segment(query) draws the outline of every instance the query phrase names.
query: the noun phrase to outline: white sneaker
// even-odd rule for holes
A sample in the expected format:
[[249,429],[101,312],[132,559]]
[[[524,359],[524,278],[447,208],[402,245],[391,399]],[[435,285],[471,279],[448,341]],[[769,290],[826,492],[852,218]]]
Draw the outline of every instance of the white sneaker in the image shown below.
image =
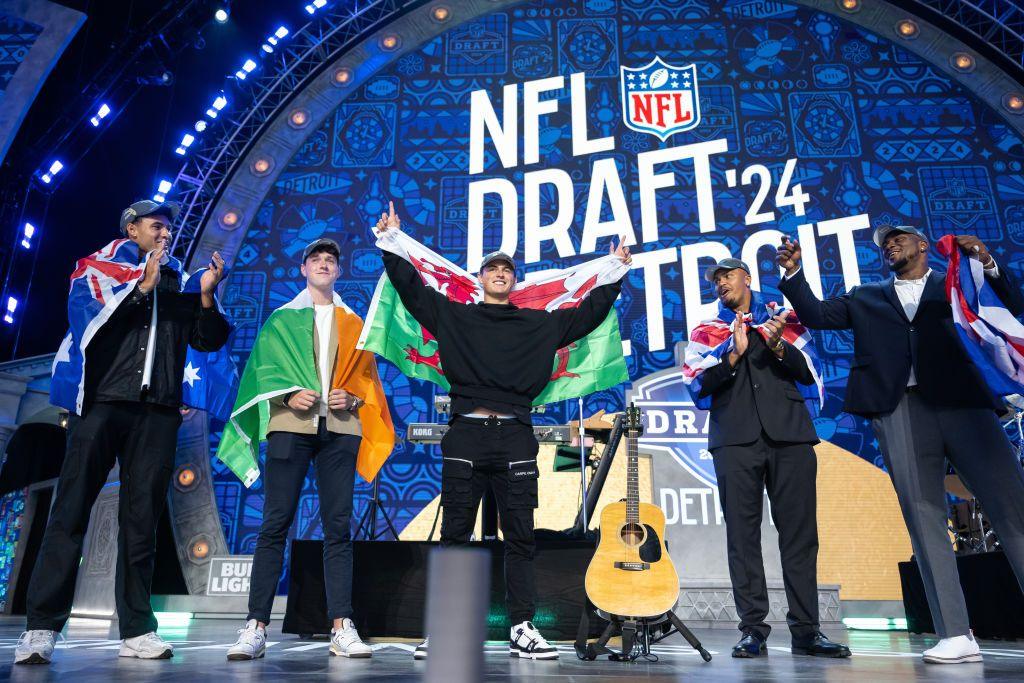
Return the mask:
[[521,658],[538,659],[557,659],[559,655],[557,649],[547,642],[531,622],[526,621],[511,628],[510,633],[510,656],[517,656]]
[[258,626],[258,620],[250,619],[246,623],[244,628],[238,630],[239,637],[234,645],[227,651],[227,659],[233,661],[252,660],[264,657],[266,649],[266,642],[267,636],[265,628]]
[[922,657],[925,662],[937,664],[951,664],[975,662],[982,662],[982,656],[978,645],[972,634],[941,639],[934,647],[923,652]]
[[162,639],[156,632],[150,632],[143,635],[122,640],[118,656],[145,659],[170,659],[173,655],[173,647]]
[[372,648],[364,643],[361,639],[351,619],[344,618],[340,629],[332,629],[332,634],[330,646],[330,655],[354,658],[370,658],[372,654]]
[[414,659],[419,660],[426,659],[428,654],[429,635],[422,643],[415,648],[414,653]]
[[22,633],[16,645],[14,664],[47,664],[51,661],[55,643],[53,630],[30,630]]

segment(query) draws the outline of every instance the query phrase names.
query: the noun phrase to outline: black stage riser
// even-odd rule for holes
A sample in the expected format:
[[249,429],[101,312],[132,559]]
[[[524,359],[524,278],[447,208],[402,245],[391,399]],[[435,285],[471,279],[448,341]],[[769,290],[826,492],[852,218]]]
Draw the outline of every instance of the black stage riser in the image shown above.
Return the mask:
[[[437,543],[380,541],[358,541],[354,543],[353,616],[362,636],[418,638],[424,635],[428,556]],[[591,542],[543,537],[538,533],[536,557],[537,607],[534,623],[550,640],[575,640],[584,598],[583,578],[595,548]],[[305,635],[330,633],[330,624],[327,618],[321,541],[293,540],[291,546],[290,574],[286,612],[281,628],[282,633]],[[487,638],[491,640],[507,639],[509,631],[504,592],[503,543],[495,541],[469,544],[491,551],[491,604]],[[590,637],[598,637],[605,624],[601,619],[592,619]],[[450,608],[460,609],[456,601]]]
[[[1024,638],[1024,595],[1004,553],[998,551],[971,555],[957,556],[957,563],[961,585],[965,596],[970,625],[976,637],[985,638],[1008,639]],[[913,633],[934,633],[934,627],[918,565],[913,558],[910,562],[899,563],[899,567],[904,604],[909,631]]]

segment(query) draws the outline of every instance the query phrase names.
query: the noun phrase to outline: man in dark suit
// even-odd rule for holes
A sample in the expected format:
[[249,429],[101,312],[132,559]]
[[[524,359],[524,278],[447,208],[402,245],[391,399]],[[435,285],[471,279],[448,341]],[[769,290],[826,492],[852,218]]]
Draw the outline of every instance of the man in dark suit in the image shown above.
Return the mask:
[[[780,287],[806,327],[820,329],[853,329],[854,350],[843,408],[848,412],[870,418],[905,518],[923,581],[939,644],[923,653],[924,660],[933,663],[981,662],[981,653],[971,633],[952,548],[947,532],[947,508],[943,484],[947,457],[984,506],[1020,583],[1024,586],[1024,473],[995,414],[1003,404],[991,393],[976,366],[969,359],[959,339],[944,289],[945,273],[932,270],[928,264],[928,239],[919,229],[909,226],[880,226],[873,236],[894,276],[884,281],[860,285],[841,296],[821,301],[814,295],[800,267],[800,245],[785,238],[776,258],[786,273]],[[983,243],[974,236],[957,236],[959,249],[983,264],[987,283],[1015,316],[1024,311],[1024,299],[1008,272],[1001,270]]]
[[[765,306],[751,289],[750,267],[731,257],[709,267],[704,276],[714,284],[720,301],[719,319],[732,323],[732,347],[718,364],[703,370],[699,391],[690,386],[695,400],[711,397],[709,438],[726,525],[729,570],[742,638],[732,651],[733,657],[749,658],[764,655],[770,627],[765,621],[770,610],[761,549],[763,493],[767,485],[773,519],[778,533],[793,653],[829,657],[849,657],[848,647],[829,641],[819,630],[816,564],[818,545],[816,518],[816,457],[812,445],[819,442],[803,398],[794,383],[814,384],[814,377],[802,353],[781,338],[785,320],[781,315],[766,320],[767,340],[747,326],[764,314]],[[701,345],[699,330],[695,330],[690,345]]]

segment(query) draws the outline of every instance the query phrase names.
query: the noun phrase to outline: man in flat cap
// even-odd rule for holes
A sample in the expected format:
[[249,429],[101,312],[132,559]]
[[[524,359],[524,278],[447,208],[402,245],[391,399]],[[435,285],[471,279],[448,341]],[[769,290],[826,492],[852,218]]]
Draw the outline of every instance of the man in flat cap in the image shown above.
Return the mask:
[[176,450],[187,348],[214,352],[226,343],[231,327],[217,307],[213,294],[224,273],[224,262],[216,251],[203,274],[190,280],[178,261],[167,254],[177,204],[138,200],[122,212],[120,226],[123,237],[78,262],[71,283],[68,305],[70,332],[56,357],[51,385],[51,402],[70,410],[68,444],[50,516],[28,590],[27,627],[15,651],[16,664],[49,663],[53,651],[54,635],[62,630],[70,614],[83,542],[91,509],[116,460],[120,467],[120,478],[115,598],[121,639],[119,656],[149,659],[170,658],[173,648],[156,634],[157,622],[150,605],[157,523],[164,508]]
[[[531,405],[549,381],[556,351],[594,331],[611,311],[632,257],[623,243],[614,249],[616,281],[593,288],[577,307],[551,311],[520,308],[509,301],[517,276],[513,257],[498,251],[484,257],[478,276],[484,295],[481,303],[458,303],[427,286],[414,266],[391,249],[401,224],[391,205],[389,213],[382,215],[376,227],[386,271],[407,310],[437,339],[440,361],[451,387],[452,419],[441,444],[442,462],[441,502],[444,509],[440,542],[446,547],[468,542],[482,495],[487,486],[494,492],[504,536],[508,612],[512,626],[510,632],[510,656],[533,659],[556,659],[559,653],[532,624],[535,606],[534,551],[534,510],[537,506],[538,444],[532,430]],[[413,654],[418,658],[426,658],[428,644],[425,640]]]
[[[922,654],[926,663],[949,664],[981,661],[980,649],[971,632],[952,547],[947,532],[947,508],[944,486],[947,458],[983,504],[1019,582],[1024,587],[1024,473],[995,414],[1003,408],[967,354],[954,325],[951,306],[945,294],[945,274],[929,268],[927,236],[915,226],[885,225],[876,228],[873,238],[893,276],[883,281],[863,284],[842,295],[822,301],[814,295],[800,267],[801,245],[786,238],[778,249],[777,262],[786,270],[780,289],[792,303],[804,325],[816,329],[853,329],[854,354],[847,383],[844,411],[870,419],[907,525],[939,643]],[[1015,317],[1024,311],[1024,298],[1009,273],[1000,268],[984,244],[975,236],[959,235],[954,242],[966,256],[980,260],[986,283]]]
[[732,649],[732,657],[753,658],[767,654],[766,644],[771,628],[766,622],[770,607],[761,549],[761,526],[764,491],[768,494],[778,535],[793,654],[838,658],[851,656],[848,647],[831,641],[820,631],[817,588],[816,457],[813,446],[819,441],[798,385],[814,386],[818,379],[811,357],[802,350],[807,340],[794,317],[750,288],[751,276],[748,264],[730,257],[708,267],[704,278],[713,283],[719,300],[719,316],[694,327],[686,352],[684,380],[696,405],[711,412],[708,447],[712,455],[726,525],[728,564],[742,639]]

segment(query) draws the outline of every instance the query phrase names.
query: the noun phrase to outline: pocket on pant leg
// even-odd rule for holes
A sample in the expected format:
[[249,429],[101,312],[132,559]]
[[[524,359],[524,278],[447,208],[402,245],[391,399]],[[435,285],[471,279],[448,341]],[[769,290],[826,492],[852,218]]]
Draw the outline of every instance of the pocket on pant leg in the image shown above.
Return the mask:
[[441,505],[445,507],[465,508],[473,506],[472,486],[473,468],[473,463],[469,460],[447,457],[443,457],[441,482],[442,488]]
[[539,472],[536,459],[531,460],[515,461],[509,464],[508,476],[508,490],[507,505],[509,509],[536,509],[538,505],[538,482]]

